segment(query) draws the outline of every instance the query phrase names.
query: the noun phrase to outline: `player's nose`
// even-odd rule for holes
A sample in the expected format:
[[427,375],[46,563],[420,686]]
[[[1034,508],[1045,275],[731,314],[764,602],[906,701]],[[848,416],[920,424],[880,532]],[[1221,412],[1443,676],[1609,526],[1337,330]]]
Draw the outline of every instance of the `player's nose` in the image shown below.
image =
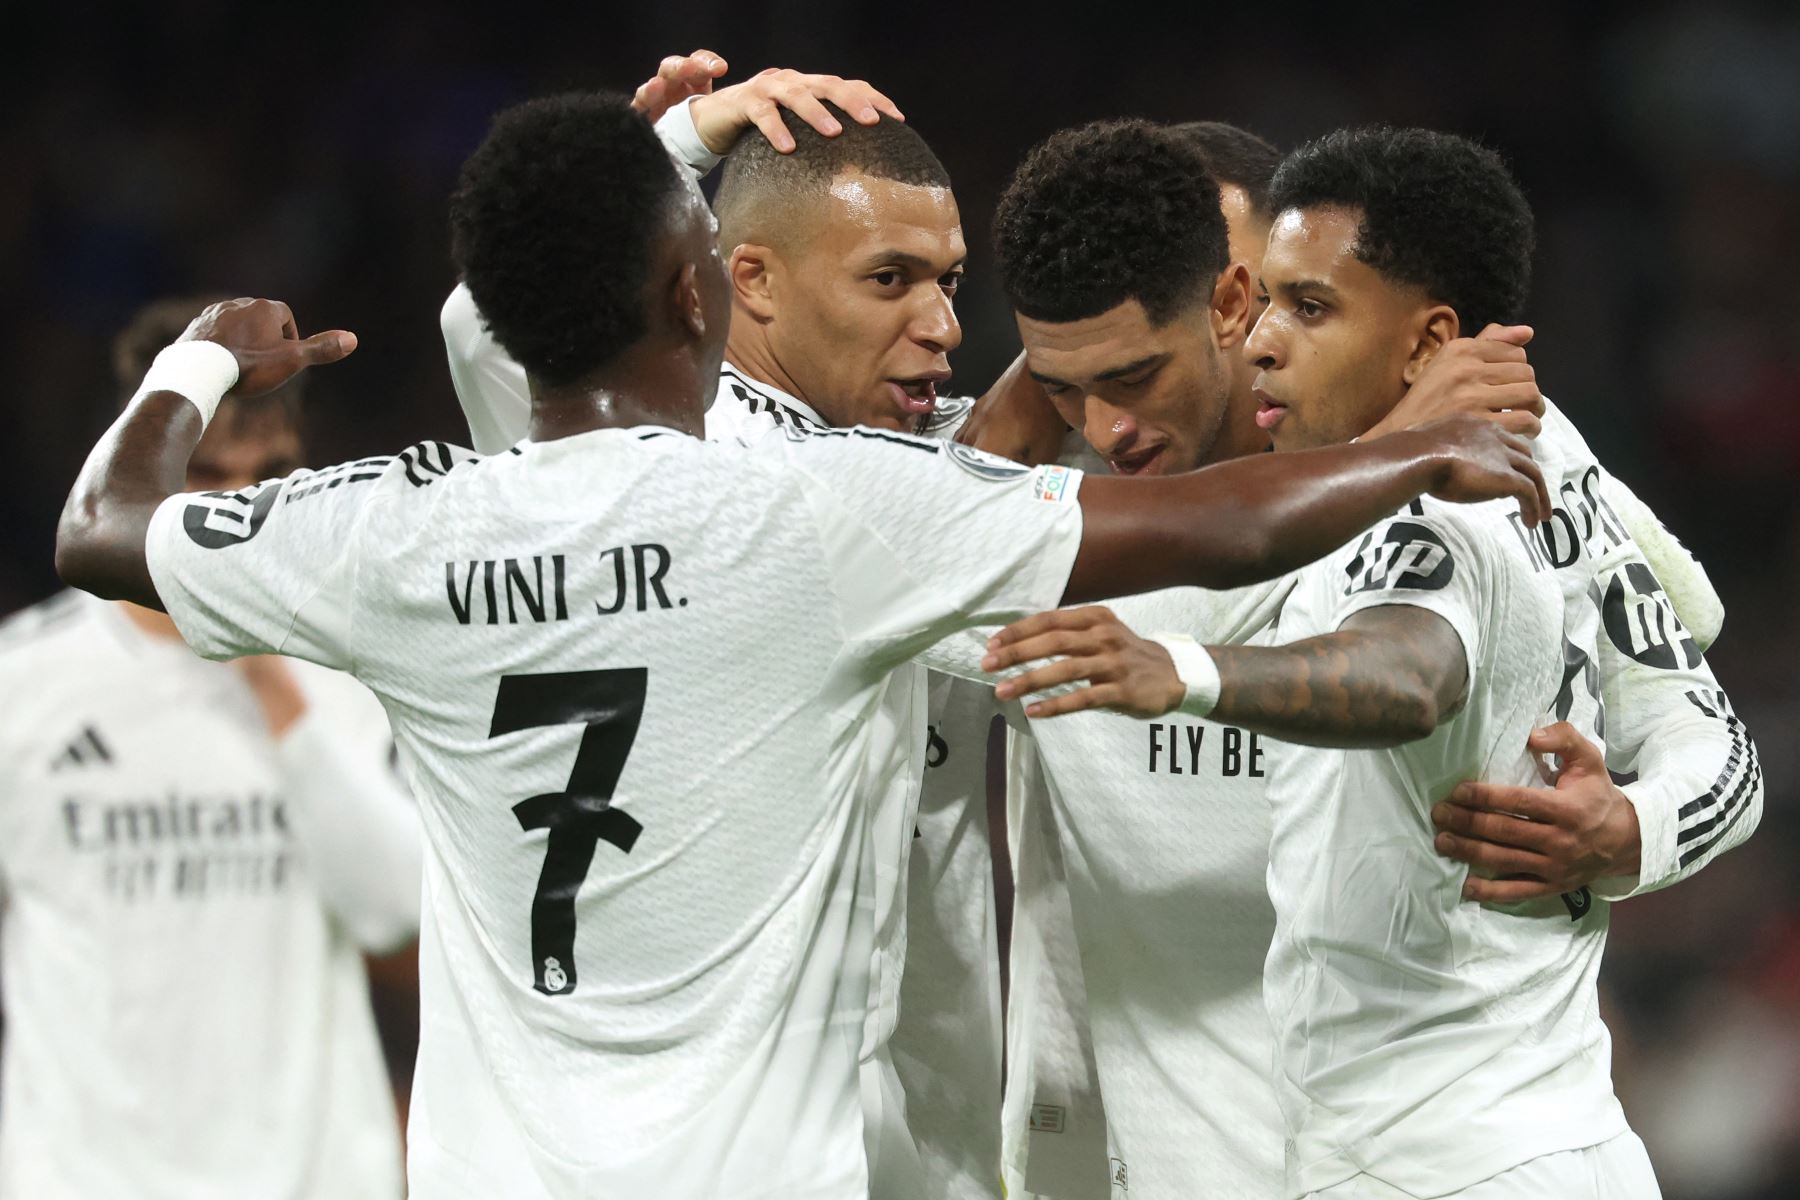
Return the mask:
[[1282,351],[1281,340],[1275,327],[1277,323],[1266,310],[1255,324],[1245,342],[1243,353],[1251,363],[1264,370],[1276,369],[1281,365]]
[[920,289],[922,296],[918,307],[914,312],[909,330],[911,339],[934,353],[946,354],[961,345],[962,331],[950,297],[937,287]]
[[1107,402],[1098,396],[1090,395],[1085,398],[1082,430],[1084,438],[1095,451],[1105,457],[1126,451],[1138,437],[1138,425],[1130,413]]

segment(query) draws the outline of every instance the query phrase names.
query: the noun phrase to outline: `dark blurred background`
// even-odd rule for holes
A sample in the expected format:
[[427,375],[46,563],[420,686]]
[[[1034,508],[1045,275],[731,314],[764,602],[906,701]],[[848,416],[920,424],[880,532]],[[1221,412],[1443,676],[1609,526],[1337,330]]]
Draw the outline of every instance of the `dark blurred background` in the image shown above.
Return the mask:
[[455,170],[497,107],[542,91],[601,85],[630,90],[667,54],[708,46],[732,62],[731,81],[771,64],[866,77],[891,94],[953,172],[972,250],[956,390],[978,393],[1018,350],[1009,315],[988,271],[987,228],[994,198],[1027,145],[1060,126],[1107,115],[1233,120],[1286,145],[1348,122],[1430,125],[1481,137],[1507,155],[1539,215],[1532,355],[1542,381],[1610,465],[1699,553],[1729,607],[1724,636],[1710,657],[1762,748],[1769,804],[1759,835],[1696,881],[1619,907],[1605,975],[1621,1093],[1672,1200],[1800,1196],[1800,904],[1795,875],[1800,646],[1789,613],[1800,575],[1800,512],[1792,485],[1800,459],[1800,4],[1563,4],[1521,0],[1502,6],[1244,4],[1160,17],[1144,6],[819,5],[694,0],[652,12],[599,3],[457,12],[437,3],[265,6],[174,0],[159,4],[7,6],[0,76],[0,360],[9,372],[0,445],[0,613],[51,594],[54,517],[85,453],[112,413],[108,340],[141,302],[171,292],[213,291],[287,299],[305,330],[341,325],[362,337],[355,359],[312,379],[312,460],[322,463],[392,449],[425,436],[464,440],[437,332],[437,309],[452,283],[443,213]]

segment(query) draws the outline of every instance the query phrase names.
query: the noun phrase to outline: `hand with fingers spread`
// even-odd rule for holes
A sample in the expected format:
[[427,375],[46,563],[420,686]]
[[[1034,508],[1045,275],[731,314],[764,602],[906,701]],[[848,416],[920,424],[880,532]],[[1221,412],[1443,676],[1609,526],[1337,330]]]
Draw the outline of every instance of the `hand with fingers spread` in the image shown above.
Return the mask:
[[714,92],[701,92],[691,108],[695,129],[705,146],[714,154],[727,154],[740,136],[751,128],[759,129],[777,151],[789,154],[797,145],[782,119],[780,109],[789,109],[824,136],[833,137],[842,132],[841,122],[824,106],[827,101],[861,125],[874,125],[884,116],[901,122],[906,118],[890,99],[864,81],[844,79],[836,75],[808,74],[789,69],[769,68],[746,81]]
[[1510,497],[1517,498],[1526,524],[1534,527],[1552,513],[1552,502],[1543,474],[1533,458],[1528,439],[1486,419],[1465,414],[1440,419],[1413,431],[1433,438],[1441,455],[1442,481],[1429,491],[1434,497],[1456,503],[1473,503]]
[[192,321],[178,341],[207,341],[221,345],[237,359],[238,379],[227,395],[250,397],[273,391],[305,368],[341,361],[356,348],[357,338],[346,330],[331,330],[300,339],[294,317],[286,304],[271,300],[240,298],[211,305]]
[[631,106],[654,125],[672,107],[690,97],[711,94],[714,80],[723,76],[729,67],[725,59],[709,50],[698,49],[688,55],[673,55],[663,59],[656,74],[636,89]]
[[1472,866],[1462,893],[1465,899],[1486,903],[1515,904],[1573,891],[1602,879],[1636,874],[1641,848],[1639,820],[1631,801],[1610,780],[1601,751],[1564,721],[1534,732],[1527,744],[1534,753],[1555,757],[1561,765],[1553,788],[1518,787],[1476,782],[1463,783],[1432,809],[1438,853]]
[[1073,682],[1086,682],[1082,689],[1029,704],[1024,711],[1032,718],[1052,717],[1099,707],[1141,718],[1157,717],[1180,706],[1187,692],[1170,653],[1161,644],[1137,635],[1110,609],[1101,605],[1043,612],[1016,622],[991,638],[983,669],[993,673],[1042,659],[1057,659],[997,684],[996,695],[1003,702]]
[[1532,327],[1489,325],[1476,338],[1461,338],[1446,342],[1393,410],[1364,436],[1366,440],[1459,413],[1480,415],[1528,438],[1537,436],[1545,404],[1524,348],[1533,337]]

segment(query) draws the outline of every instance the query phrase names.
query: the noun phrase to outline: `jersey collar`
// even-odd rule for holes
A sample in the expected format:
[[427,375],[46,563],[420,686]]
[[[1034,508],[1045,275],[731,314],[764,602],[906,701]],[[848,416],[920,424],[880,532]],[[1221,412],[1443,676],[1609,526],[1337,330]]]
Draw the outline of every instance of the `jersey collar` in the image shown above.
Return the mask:
[[727,362],[722,365],[715,403],[728,402],[744,404],[756,411],[767,405],[782,410],[806,423],[822,428],[829,428],[830,424],[808,405],[784,391],[750,377]]

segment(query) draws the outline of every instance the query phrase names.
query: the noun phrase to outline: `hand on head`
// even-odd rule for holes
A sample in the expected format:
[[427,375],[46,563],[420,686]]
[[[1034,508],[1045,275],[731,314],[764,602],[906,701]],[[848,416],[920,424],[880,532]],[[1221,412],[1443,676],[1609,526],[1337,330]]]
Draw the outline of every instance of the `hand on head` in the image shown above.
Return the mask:
[[788,154],[796,145],[782,119],[780,109],[789,109],[826,137],[837,136],[843,126],[825,106],[827,101],[862,125],[875,125],[883,115],[901,122],[906,118],[890,99],[864,81],[771,67],[749,79],[713,93],[714,81],[723,76],[729,65],[721,56],[702,48],[689,55],[665,57],[656,74],[637,89],[632,105],[654,123],[670,108],[689,97],[702,97],[691,108],[696,131],[707,148],[715,154],[726,154],[741,135],[753,127],[759,129],[775,149]]

